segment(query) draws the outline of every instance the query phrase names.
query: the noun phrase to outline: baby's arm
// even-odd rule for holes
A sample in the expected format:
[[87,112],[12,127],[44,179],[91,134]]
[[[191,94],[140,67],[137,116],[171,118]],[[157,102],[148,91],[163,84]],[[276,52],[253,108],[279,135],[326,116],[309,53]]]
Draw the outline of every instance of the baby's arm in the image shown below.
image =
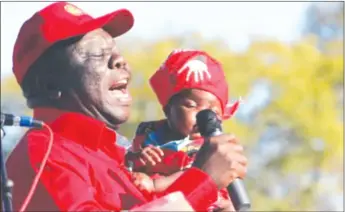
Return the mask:
[[172,183],[182,175],[183,171],[179,171],[167,176],[162,176],[155,179],[153,179],[153,183],[155,190],[155,192],[162,192],[166,190]]
[[183,171],[180,171],[168,176],[162,176],[160,175],[152,178],[148,175],[142,172],[133,172],[132,174],[132,178],[135,185],[141,190],[146,191],[150,193],[155,192],[159,193],[164,191],[178,178],[179,178]]
[[159,193],[164,191],[178,178],[179,178],[183,171],[180,171],[166,177],[164,176],[160,176],[156,178],[150,178],[147,174],[140,172],[133,172],[132,174],[133,180],[135,185],[139,187],[140,190],[144,190],[149,192],[150,193],[155,192]]

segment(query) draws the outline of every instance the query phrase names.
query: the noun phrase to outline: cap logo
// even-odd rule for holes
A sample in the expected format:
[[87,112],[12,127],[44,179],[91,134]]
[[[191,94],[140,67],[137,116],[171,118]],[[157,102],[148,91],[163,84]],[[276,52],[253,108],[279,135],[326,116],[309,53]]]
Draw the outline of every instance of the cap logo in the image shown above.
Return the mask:
[[79,16],[84,14],[84,12],[80,9],[75,6],[70,4],[66,4],[64,7],[65,11],[75,16]]
[[208,68],[206,64],[202,61],[194,59],[195,60],[190,60],[186,63],[184,64],[182,68],[180,68],[177,72],[178,75],[186,71],[187,71],[186,79],[187,83],[190,79],[191,75],[193,75],[195,83],[196,82],[203,81],[204,79],[204,77],[205,73],[209,80],[210,78],[211,80],[211,76],[208,70]]
[[169,59],[170,57],[181,52],[192,52],[197,50],[191,49],[174,49],[168,56],[158,70],[164,70],[165,68],[166,63]]

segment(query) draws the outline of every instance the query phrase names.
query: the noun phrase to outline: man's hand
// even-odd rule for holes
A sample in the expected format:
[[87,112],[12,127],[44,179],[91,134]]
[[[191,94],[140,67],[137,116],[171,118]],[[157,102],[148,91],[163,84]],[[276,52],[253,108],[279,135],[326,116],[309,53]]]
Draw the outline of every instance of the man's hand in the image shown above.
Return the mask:
[[158,163],[162,161],[162,156],[163,158],[164,154],[163,150],[158,147],[157,147],[150,145],[142,149],[139,155],[139,160],[145,165],[154,166]]
[[220,199],[222,200],[217,200],[219,201],[215,204],[217,208],[213,209],[213,212],[236,212],[236,211],[231,200],[227,199]]
[[206,140],[196,156],[195,163],[194,161],[193,166],[199,168],[209,175],[215,182],[219,189],[227,187],[234,179],[238,178],[242,178],[245,176],[247,167],[247,159],[243,153],[243,148],[238,141],[234,135],[227,134],[223,134],[218,136],[212,137],[207,141]]

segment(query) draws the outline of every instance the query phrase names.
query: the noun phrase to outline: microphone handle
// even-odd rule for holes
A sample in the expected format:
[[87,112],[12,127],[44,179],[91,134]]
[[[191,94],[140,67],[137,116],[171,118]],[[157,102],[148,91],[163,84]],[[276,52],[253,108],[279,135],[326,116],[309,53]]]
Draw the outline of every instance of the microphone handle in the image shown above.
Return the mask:
[[229,186],[228,184],[227,190],[231,199],[232,202],[237,212],[238,211],[249,211],[251,206],[251,204],[248,195],[244,186],[243,180],[236,178]]
[[[237,212],[238,211],[243,211],[243,212],[251,210],[250,209],[251,205],[249,197],[247,193],[242,179],[238,178],[228,185],[227,190],[231,199],[232,202]],[[222,131],[218,129],[217,130],[212,133],[211,133],[209,137],[217,136],[223,133],[222,132]]]

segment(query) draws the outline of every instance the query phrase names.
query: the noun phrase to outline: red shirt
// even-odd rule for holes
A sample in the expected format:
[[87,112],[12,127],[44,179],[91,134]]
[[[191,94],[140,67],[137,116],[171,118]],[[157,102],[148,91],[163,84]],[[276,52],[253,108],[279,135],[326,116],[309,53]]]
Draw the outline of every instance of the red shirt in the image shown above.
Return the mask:
[[[124,148],[116,145],[116,132],[106,127],[104,123],[81,114],[75,113],[65,113],[50,125],[54,133],[54,144],[46,167],[41,177],[41,182],[27,210],[41,210],[50,211],[58,209],[65,211],[116,210],[116,211],[129,209],[149,202],[156,198],[175,191],[182,191],[195,210],[204,210],[217,199],[217,187],[208,175],[195,168],[188,170],[163,193],[150,196],[143,194],[132,182],[130,174],[124,166]],[[14,181],[13,196],[13,209],[18,210],[28,192],[29,188],[47,149],[49,136],[47,129],[30,130],[11,154],[7,162],[9,178]]]

